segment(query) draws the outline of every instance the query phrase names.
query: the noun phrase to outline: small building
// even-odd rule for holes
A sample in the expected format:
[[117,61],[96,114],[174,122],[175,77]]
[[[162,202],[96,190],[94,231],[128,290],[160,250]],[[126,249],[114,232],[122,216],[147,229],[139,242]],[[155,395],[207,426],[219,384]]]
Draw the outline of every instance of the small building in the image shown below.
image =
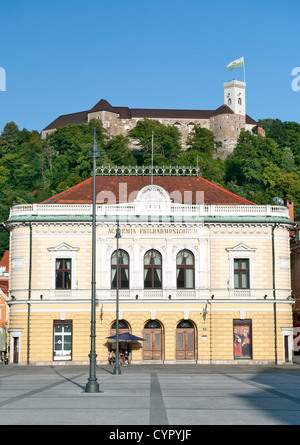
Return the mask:
[[[108,337],[114,335],[117,321],[121,332],[128,332],[145,340],[134,342],[121,342],[121,351],[129,353],[131,363],[246,363],[281,363],[292,360],[293,327],[290,274],[289,230],[293,227],[286,206],[256,205],[200,177],[169,172],[168,176],[135,175],[131,176],[96,176],[97,205],[96,210],[96,350],[98,363],[107,363],[109,351],[115,346]],[[92,178],[40,203],[13,206],[5,226],[10,232],[10,277],[9,322],[10,362],[38,364],[73,363],[87,363],[90,350],[90,337],[92,249]],[[115,233],[118,223],[120,228],[119,253],[117,257]],[[116,320],[116,301],[117,291],[119,299],[119,321]]]

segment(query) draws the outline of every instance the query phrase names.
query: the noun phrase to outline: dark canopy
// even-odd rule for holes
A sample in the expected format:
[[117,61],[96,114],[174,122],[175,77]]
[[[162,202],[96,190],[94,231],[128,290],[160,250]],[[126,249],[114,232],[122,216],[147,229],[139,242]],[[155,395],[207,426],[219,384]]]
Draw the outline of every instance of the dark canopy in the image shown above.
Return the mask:
[[[125,333],[119,334],[119,340],[130,341],[146,341],[143,338],[139,337],[138,337],[127,332],[128,333]],[[106,337],[109,339],[116,339],[116,335],[112,335],[114,336]]]

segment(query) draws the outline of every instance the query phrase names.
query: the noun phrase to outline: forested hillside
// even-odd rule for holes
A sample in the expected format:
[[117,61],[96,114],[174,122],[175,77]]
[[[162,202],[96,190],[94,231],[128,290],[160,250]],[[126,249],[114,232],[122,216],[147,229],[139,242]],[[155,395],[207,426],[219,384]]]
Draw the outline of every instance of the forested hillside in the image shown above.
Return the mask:
[[[87,124],[71,125],[58,129],[45,140],[41,139],[37,131],[20,130],[13,121],[6,124],[0,137],[0,220],[5,221],[9,214],[9,206],[20,203],[39,202],[88,178],[92,173],[92,161],[90,157],[95,127],[101,157],[98,161],[98,165],[151,165],[152,137],[153,132],[153,165],[175,165],[196,166],[197,162],[203,177],[220,185],[225,188],[258,204],[272,203],[274,197],[295,201],[295,212],[300,214],[300,124],[293,122],[282,122],[276,119],[259,120],[266,132],[266,137],[242,131],[233,155],[225,160],[219,159],[216,154],[219,145],[210,131],[196,126],[188,138],[186,150],[182,150],[179,131],[176,127],[168,127],[156,121],[149,120],[139,121],[136,127],[128,133],[128,137],[120,136],[109,138],[100,121],[94,120]],[[1,227],[0,236],[0,258],[8,247],[8,233]],[[130,150],[133,142],[143,149],[140,153]]]

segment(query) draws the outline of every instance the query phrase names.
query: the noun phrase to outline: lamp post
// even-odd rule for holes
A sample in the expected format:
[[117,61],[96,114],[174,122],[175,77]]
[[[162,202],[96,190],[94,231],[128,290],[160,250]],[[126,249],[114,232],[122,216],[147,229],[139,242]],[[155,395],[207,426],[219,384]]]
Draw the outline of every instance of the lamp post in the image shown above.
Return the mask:
[[90,360],[89,375],[88,382],[86,385],[86,393],[99,393],[99,385],[97,381],[96,374],[96,359],[97,355],[95,349],[95,340],[96,336],[95,331],[95,296],[96,284],[95,280],[96,258],[96,158],[99,158],[100,156],[96,139],[96,130],[94,127],[94,138],[93,147],[91,155],[93,159],[93,202],[92,211],[93,215],[92,222],[92,275],[91,316],[91,332],[90,336],[91,340],[91,348],[89,356]]
[[113,372],[113,374],[121,374],[121,371],[119,363],[119,238],[121,238],[120,230],[119,225],[119,221],[117,221],[117,229],[115,237],[117,241],[117,258],[116,275],[116,279],[117,283],[116,288],[116,355],[115,366]]

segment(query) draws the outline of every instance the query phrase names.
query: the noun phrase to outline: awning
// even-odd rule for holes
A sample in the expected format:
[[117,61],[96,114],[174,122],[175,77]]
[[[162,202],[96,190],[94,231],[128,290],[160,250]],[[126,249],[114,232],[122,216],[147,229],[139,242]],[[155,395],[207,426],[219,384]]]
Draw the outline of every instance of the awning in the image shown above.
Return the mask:
[[[146,341],[143,339],[144,338],[138,337],[127,332],[128,333],[123,333],[118,336],[119,338],[119,340],[128,341]],[[112,335],[114,336],[106,337],[109,339],[116,339],[116,335]]]

